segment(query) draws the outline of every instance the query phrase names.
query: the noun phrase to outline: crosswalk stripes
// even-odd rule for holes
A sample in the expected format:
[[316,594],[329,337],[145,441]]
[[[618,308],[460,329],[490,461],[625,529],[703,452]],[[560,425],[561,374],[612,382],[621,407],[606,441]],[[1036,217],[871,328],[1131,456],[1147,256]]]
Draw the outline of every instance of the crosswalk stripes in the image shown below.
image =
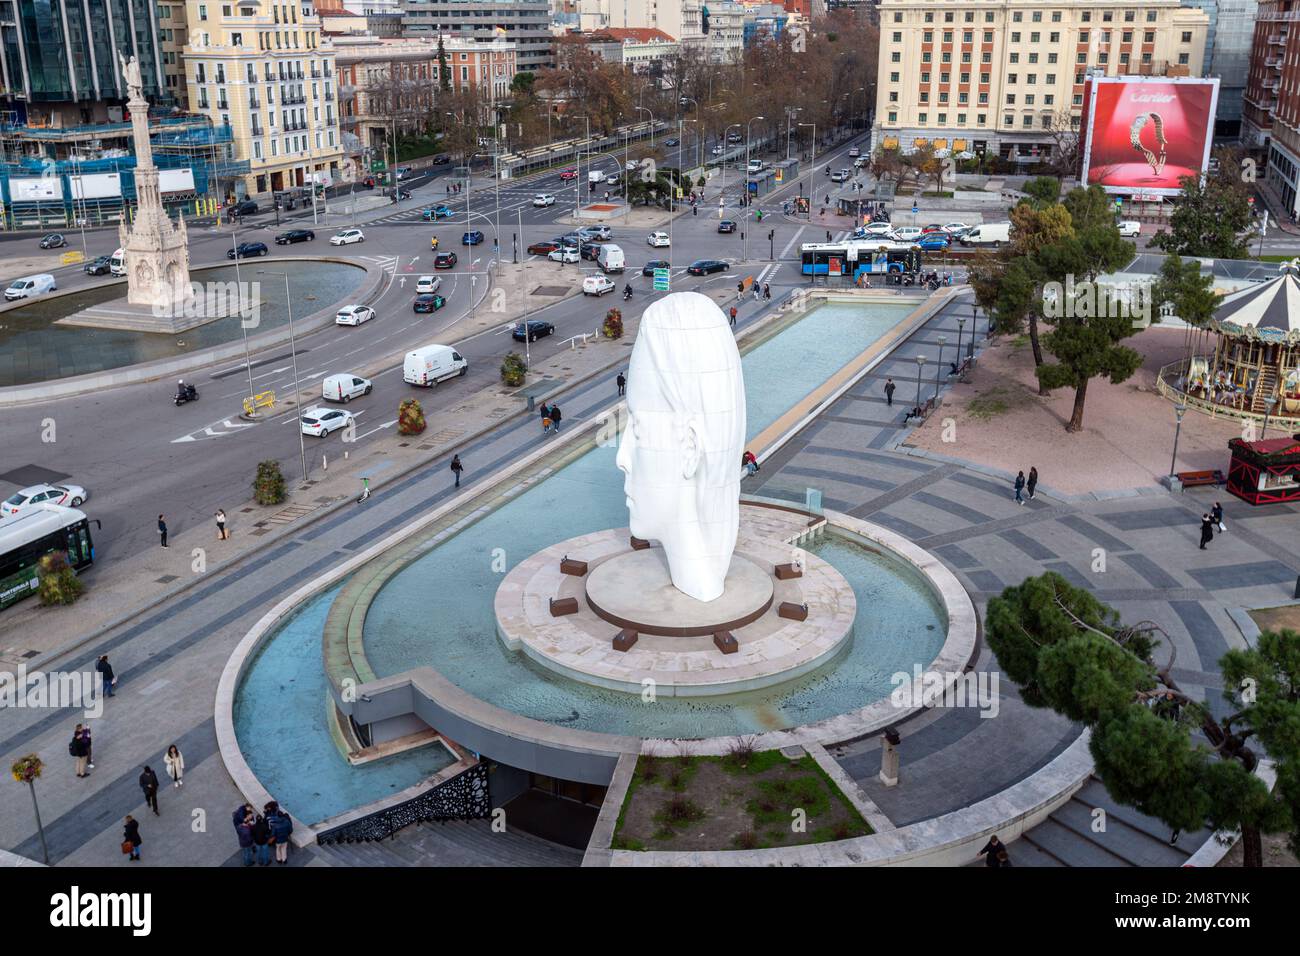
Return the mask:
[[382,270],[391,275],[396,272],[399,257],[388,255],[379,256],[365,255],[359,258],[372,262],[379,266]]

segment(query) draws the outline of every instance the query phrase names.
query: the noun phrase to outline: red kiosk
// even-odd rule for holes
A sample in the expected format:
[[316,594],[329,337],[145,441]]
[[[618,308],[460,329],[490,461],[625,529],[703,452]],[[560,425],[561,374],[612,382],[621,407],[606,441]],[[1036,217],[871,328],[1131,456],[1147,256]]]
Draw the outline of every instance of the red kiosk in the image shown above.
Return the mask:
[[1250,442],[1235,437],[1228,442],[1231,458],[1226,487],[1228,492],[1254,505],[1293,501],[1300,501],[1300,435]]

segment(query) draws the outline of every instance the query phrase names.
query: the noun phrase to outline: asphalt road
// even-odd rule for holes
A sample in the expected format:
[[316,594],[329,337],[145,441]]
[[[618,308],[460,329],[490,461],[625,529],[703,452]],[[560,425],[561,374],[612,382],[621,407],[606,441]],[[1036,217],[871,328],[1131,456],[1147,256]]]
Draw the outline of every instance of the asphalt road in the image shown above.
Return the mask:
[[[366,242],[339,248],[325,245],[333,230],[353,225],[336,200],[312,227],[310,209],[276,227],[274,213],[250,217],[237,228],[193,228],[190,254],[196,266],[220,262],[232,242],[265,241],[289,226],[316,229],[316,241],[271,249],[297,255],[324,253],[369,259],[390,274],[385,288],[373,302],[378,318],[358,327],[331,326],[297,340],[298,380],[306,406],[324,376],[378,363],[373,395],[353,400],[347,407],[358,418],[356,453],[391,431],[400,399],[414,393],[433,417],[478,389],[497,386],[500,358],[518,346],[502,327],[456,341],[469,363],[469,374],[432,390],[415,389],[401,381],[401,360],[407,351],[456,326],[471,310],[471,273],[477,294],[483,293],[481,275],[493,265],[492,240],[500,209],[501,244],[509,258],[522,222],[518,248],[562,234],[572,227],[557,221],[573,212],[578,190],[557,171],[494,187],[481,185],[449,198],[457,217],[434,224],[421,221],[423,207],[447,200],[444,177],[415,182],[413,199],[360,216]],[[257,461],[276,458],[292,481],[301,471],[294,411],[253,425],[237,418],[249,385],[244,362],[225,362],[186,377],[200,389],[200,402],[175,407],[171,379],[0,411],[0,447],[5,449],[2,473],[33,464],[66,476],[91,492],[84,510],[104,524],[96,539],[100,558],[122,558],[156,545],[156,515],[164,513],[174,534],[246,499]],[[628,271],[618,283],[630,282],[637,292],[628,304],[616,292],[599,299],[576,296],[530,314],[555,324],[555,335],[531,344],[534,360],[553,354],[572,335],[595,328],[612,301],[634,316],[652,301],[651,280],[640,276],[640,266],[649,259],[672,258],[675,290],[734,281],[726,275],[683,280],[685,266],[696,258],[722,258],[742,275],[766,267],[769,251],[782,260],[767,277],[776,294],[798,283],[798,243],[823,237],[773,215],[750,235],[751,268],[739,268],[743,245],[739,234],[718,235],[717,189],[712,187],[699,215],[675,219],[672,250],[648,247],[645,231],[610,222],[614,239],[627,253]],[[447,307],[431,315],[413,315],[414,277],[432,271],[429,235],[439,234],[441,248],[460,253],[457,269],[441,272]],[[253,387],[288,394],[295,383],[289,347],[284,343],[252,355]],[[321,455],[342,456],[342,433],[307,439],[309,467],[319,468]],[[97,230],[86,234],[89,255],[110,254],[117,246],[116,230]],[[59,270],[60,289],[104,282],[71,266]],[[38,239],[27,235],[0,243],[0,252],[27,255]],[[487,235],[487,243],[469,249],[458,244],[467,222]],[[524,257],[541,281],[560,266],[543,258]],[[774,209],[797,188],[791,183],[784,191],[765,198],[757,208]],[[556,205],[535,209],[531,200],[537,192],[555,195]],[[848,143],[827,155],[825,162],[844,166]],[[42,441],[49,419],[56,423],[55,442]],[[595,272],[594,262],[562,267]],[[596,165],[612,172],[615,160],[607,157]],[[765,241],[769,227],[777,231],[774,243]],[[739,219],[739,210],[728,206],[726,216]],[[18,486],[0,483],[0,495]]]

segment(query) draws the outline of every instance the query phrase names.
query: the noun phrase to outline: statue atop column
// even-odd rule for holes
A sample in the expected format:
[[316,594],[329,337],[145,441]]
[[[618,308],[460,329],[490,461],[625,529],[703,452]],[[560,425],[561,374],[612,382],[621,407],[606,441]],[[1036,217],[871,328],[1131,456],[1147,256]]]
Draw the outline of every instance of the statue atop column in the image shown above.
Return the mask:
[[139,61],[135,56],[125,57],[119,50],[118,55],[123,79],[128,89],[128,100],[144,100],[143,84]]

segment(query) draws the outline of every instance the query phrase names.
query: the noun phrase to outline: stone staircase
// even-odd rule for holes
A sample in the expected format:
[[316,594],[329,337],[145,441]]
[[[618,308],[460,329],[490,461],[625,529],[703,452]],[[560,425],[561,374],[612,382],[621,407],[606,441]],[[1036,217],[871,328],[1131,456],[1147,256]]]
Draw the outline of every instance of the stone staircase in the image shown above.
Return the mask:
[[[1161,822],[1115,802],[1098,779],[1092,777],[1070,800],[1039,825],[1028,831],[1008,847],[1013,866],[1072,867],[1179,867],[1211,836],[1208,830],[1184,833],[1176,846],[1169,846],[1170,829]],[[1105,810],[1106,831],[1099,833],[1091,831],[1096,807]]]
[[545,867],[580,866],[584,852],[515,831],[494,833],[488,820],[424,822],[406,827],[390,838],[380,841],[314,846],[313,853],[323,862],[331,866],[376,867],[490,866]]

